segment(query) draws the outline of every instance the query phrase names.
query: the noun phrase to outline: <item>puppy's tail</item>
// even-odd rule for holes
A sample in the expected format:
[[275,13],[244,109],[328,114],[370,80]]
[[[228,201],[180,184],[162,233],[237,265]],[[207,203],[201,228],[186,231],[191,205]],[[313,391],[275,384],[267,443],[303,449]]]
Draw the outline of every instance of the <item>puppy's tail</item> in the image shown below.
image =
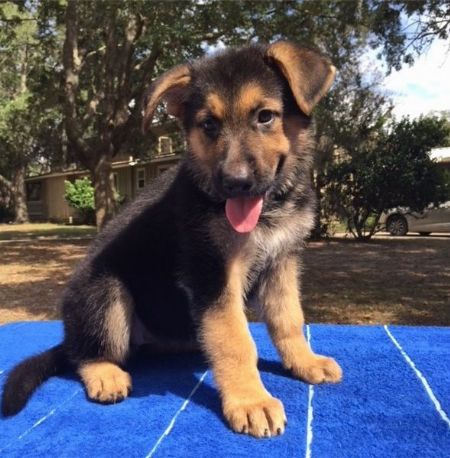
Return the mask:
[[16,366],[10,373],[4,386],[2,398],[2,403],[1,408],[3,416],[11,416],[16,414],[24,408],[35,389],[50,377],[62,373],[67,366],[66,359],[64,354],[62,345],[58,345],[44,352],[25,360]]

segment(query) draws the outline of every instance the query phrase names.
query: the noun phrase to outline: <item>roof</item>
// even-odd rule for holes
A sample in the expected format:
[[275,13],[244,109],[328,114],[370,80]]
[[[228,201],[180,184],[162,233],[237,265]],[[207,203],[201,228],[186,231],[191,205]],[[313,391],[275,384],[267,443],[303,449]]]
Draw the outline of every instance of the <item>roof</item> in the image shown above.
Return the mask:
[[[134,158],[133,156],[129,156],[129,160],[116,161],[112,163],[112,169],[115,170],[123,168],[128,167],[140,166],[148,164],[155,164],[163,162],[170,160],[176,160],[181,158],[181,154],[167,154],[165,155],[159,155],[152,158],[148,160],[143,160]],[[84,175],[90,172],[86,169],[82,169],[71,168],[56,172],[51,172],[38,175],[26,178],[26,181],[33,181],[37,180],[63,176]]]

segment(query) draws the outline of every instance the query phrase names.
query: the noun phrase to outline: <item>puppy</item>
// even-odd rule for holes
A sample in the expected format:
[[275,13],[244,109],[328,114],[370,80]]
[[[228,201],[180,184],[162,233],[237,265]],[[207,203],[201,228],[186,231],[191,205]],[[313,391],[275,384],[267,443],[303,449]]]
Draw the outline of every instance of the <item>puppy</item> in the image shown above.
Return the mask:
[[283,434],[286,418],[282,403],[265,389],[257,369],[257,352],[249,331],[244,309],[246,297],[254,296],[261,305],[261,313],[284,366],[296,377],[309,383],[339,382],[342,370],[333,359],[313,354],[305,339],[299,289],[300,251],[313,223],[314,199],[310,183],[312,161],[311,144],[311,111],[333,82],[335,70],[329,62],[314,52],[283,41],[267,46],[255,45],[227,51],[176,67],[159,77],[150,87],[144,113],[144,130],[149,127],[156,108],[164,100],[169,114],[178,118],[185,131],[188,149],[181,163],[158,178],[140,196],[100,233],[67,285],[62,304],[65,336],[61,344],[18,365],[9,375],[3,394],[2,410],[4,415],[13,415],[23,408],[34,389],[47,378],[72,367],[80,374],[89,399],[103,403],[116,402],[126,398],[131,389],[131,377],[123,368],[132,348],[145,344],[160,350],[181,351],[200,347],[208,358],[222,402],[224,416],[234,431],[260,437]]

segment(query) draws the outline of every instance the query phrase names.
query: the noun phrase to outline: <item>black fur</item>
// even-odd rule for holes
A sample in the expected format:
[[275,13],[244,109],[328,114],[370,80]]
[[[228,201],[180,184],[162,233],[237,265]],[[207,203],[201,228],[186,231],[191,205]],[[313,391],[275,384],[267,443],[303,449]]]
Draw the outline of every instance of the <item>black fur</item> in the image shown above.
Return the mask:
[[2,398],[2,414],[5,416],[11,416],[17,414],[26,404],[29,398],[36,388],[49,378],[63,372],[66,368],[66,357],[60,344],[44,352],[26,360],[17,365],[9,375],[4,387]]

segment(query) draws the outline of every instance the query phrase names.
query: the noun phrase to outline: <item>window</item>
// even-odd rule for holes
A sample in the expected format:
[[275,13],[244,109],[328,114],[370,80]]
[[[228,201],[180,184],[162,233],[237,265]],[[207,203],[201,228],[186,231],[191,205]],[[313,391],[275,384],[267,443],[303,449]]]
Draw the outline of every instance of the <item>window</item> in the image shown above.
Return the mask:
[[136,188],[139,190],[145,187],[146,176],[145,169],[146,168],[138,168],[136,171]]
[[160,138],[159,136],[158,153],[161,155],[168,155],[172,154],[172,139],[169,137],[165,136],[161,136]]
[[42,192],[42,182],[36,181],[38,182],[29,182],[26,184],[27,192],[27,200],[31,202],[38,202],[42,200],[41,196]]

